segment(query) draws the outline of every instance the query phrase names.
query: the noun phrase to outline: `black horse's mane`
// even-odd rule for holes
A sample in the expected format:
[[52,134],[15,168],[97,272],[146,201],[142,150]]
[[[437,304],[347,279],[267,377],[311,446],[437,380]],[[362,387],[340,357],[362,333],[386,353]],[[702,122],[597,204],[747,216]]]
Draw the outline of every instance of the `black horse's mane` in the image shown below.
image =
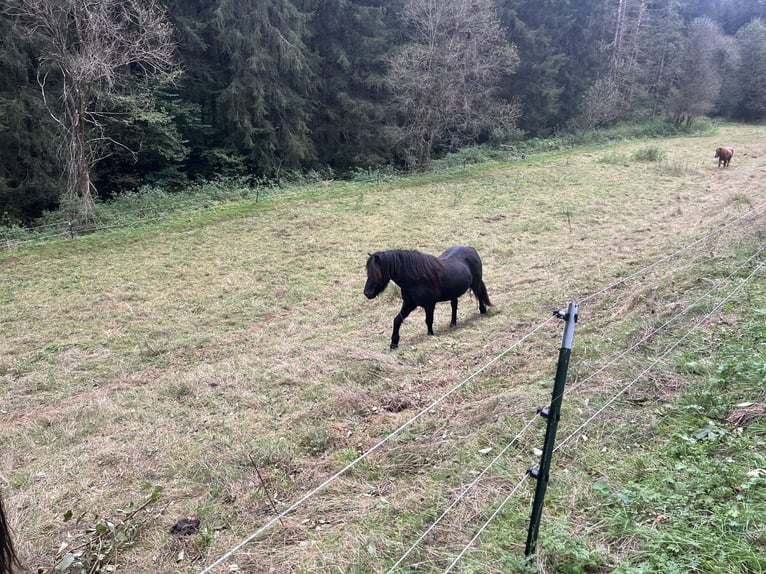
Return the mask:
[[403,250],[395,249],[376,253],[382,266],[390,277],[396,277],[401,280],[424,281],[433,286],[438,287],[444,263],[435,256],[422,253],[416,250]]

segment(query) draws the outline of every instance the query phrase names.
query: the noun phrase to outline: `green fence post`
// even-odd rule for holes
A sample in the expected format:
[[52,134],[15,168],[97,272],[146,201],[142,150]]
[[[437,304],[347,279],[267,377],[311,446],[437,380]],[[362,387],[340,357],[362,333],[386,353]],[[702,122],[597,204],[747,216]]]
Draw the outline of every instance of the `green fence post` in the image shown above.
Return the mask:
[[527,471],[529,475],[537,480],[531,515],[529,528],[525,551],[527,557],[533,555],[535,551],[545,494],[549,478],[550,465],[554,447],[557,428],[560,417],[560,411],[571,351],[578,312],[578,304],[569,302],[566,314],[557,311],[554,315],[566,321],[559,356],[551,403],[549,407],[538,409],[538,413],[547,419],[547,424],[543,450],[537,470],[531,468]]

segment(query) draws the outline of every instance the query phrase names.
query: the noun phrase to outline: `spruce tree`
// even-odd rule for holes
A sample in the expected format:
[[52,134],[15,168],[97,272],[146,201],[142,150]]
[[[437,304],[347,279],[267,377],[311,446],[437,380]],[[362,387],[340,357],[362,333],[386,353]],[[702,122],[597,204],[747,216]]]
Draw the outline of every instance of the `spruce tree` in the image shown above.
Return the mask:
[[562,84],[559,75],[570,57],[560,49],[560,39],[570,32],[574,18],[568,7],[568,0],[523,0],[517,1],[501,0],[498,4],[498,13],[507,33],[508,41],[517,46],[520,62],[515,74],[505,77],[502,86],[502,94],[509,99],[518,99],[524,107],[517,126],[531,136],[547,136],[555,130],[561,106]]
[[41,215],[43,211],[56,209],[58,202],[58,192],[61,182],[56,162],[56,146],[49,134],[55,132],[52,120],[45,110],[41,99],[39,87],[34,79],[33,48],[27,38],[19,38],[12,33],[12,20],[6,13],[0,11],[0,96],[0,225],[27,222]]
[[766,22],[759,18],[743,26],[734,36],[739,49],[739,61],[735,78],[734,89],[729,92],[730,96],[721,107],[723,112],[745,121],[757,121],[766,117]]
[[386,66],[391,53],[401,41],[398,18],[404,0],[309,0],[306,4],[312,7],[311,33],[308,42],[312,51],[318,58],[319,71],[315,82],[317,104],[314,109],[311,125],[312,137],[320,162],[343,171],[356,166],[361,167],[391,162],[391,155],[384,136],[386,125],[390,123],[389,93],[385,81]]
[[305,44],[306,31],[309,15],[303,12],[290,0],[219,0],[213,16],[216,49],[226,76],[221,90],[216,99],[216,126],[225,132],[224,144],[244,153],[250,170],[273,177],[279,177],[283,170],[298,170],[314,160],[316,153],[310,134],[310,123],[316,77],[316,61]]

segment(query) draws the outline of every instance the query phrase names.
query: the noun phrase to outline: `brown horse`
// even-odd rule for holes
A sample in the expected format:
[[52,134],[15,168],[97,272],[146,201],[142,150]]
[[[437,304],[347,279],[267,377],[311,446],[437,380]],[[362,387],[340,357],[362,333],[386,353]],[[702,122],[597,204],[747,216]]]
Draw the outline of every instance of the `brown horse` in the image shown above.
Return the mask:
[[718,147],[714,157],[719,159],[718,164],[719,169],[723,164],[723,167],[728,167],[730,161],[734,153],[734,149],[730,147]]

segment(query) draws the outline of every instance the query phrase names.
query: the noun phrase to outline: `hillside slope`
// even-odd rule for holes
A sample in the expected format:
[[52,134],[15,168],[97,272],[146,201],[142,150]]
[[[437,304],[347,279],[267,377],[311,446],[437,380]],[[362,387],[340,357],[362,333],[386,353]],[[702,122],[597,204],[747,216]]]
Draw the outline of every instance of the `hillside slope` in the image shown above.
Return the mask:
[[[100,519],[123,520],[120,509],[143,499],[145,483],[165,488],[139,523],[132,517],[126,543],[112,543],[115,563],[125,572],[198,572],[286,508],[480,368],[487,367],[411,426],[230,559],[244,572],[385,572],[481,470],[549,399],[561,328],[549,315],[568,301],[583,301],[573,356],[572,383],[586,378],[682,308],[707,309],[696,299],[713,285],[730,286],[732,269],[763,245],[766,192],[766,127],[726,126],[713,136],[626,143],[469,168],[455,174],[382,185],[340,185],[325,192],[263,204],[242,204],[144,229],[117,231],[0,253],[0,480],[21,558],[30,571],[54,566],[62,541],[76,548]],[[449,305],[437,306],[434,338],[426,336],[422,310],[415,311],[402,326],[400,350],[388,352],[391,323],[399,308],[396,288],[369,302],[362,294],[366,254],[379,249],[414,248],[436,255],[452,244],[474,245],[482,257],[492,308],[481,318],[471,297],[461,299],[457,329],[449,329]],[[428,536],[426,548],[405,562],[418,571],[441,572],[536,458],[532,450],[543,443],[539,424],[529,431],[444,527]],[[575,430],[624,381],[639,373],[653,352],[654,337],[611,370],[598,374],[565,408],[562,437]],[[608,415],[624,436],[642,420],[644,409],[679,400],[684,386],[671,358],[690,349],[681,345],[642,389],[627,393]],[[508,568],[496,555],[522,555],[531,487],[525,484],[505,516],[504,537],[462,565],[462,571],[501,572]],[[199,534],[179,538],[168,533],[175,520],[190,514],[201,518]],[[733,333],[744,318],[734,308],[709,319]],[[719,144],[736,148],[730,168],[719,170],[712,153]],[[667,155],[662,162],[642,162],[631,155],[651,146]],[[709,349],[722,331],[709,331],[697,344]],[[604,458],[591,473],[597,476],[614,458]],[[608,440],[603,428],[588,437],[590,441]],[[577,504],[577,493],[569,489],[567,504]],[[588,473],[573,466],[568,471],[584,478]],[[62,520],[69,509],[80,522]],[[99,554],[89,547],[80,559]],[[616,554],[601,552],[607,565]]]

